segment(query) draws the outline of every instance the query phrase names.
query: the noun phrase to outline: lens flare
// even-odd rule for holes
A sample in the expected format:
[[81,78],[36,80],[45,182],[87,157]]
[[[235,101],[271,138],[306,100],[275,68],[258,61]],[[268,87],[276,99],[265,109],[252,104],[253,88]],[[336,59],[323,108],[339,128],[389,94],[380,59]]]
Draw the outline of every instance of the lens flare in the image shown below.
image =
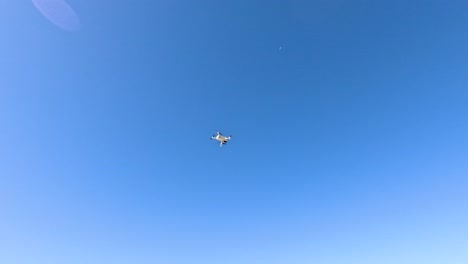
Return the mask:
[[80,23],[79,18],[75,12],[65,1],[61,0],[32,0],[33,3],[43,16],[47,18],[51,22],[57,26],[65,30],[70,31],[74,31],[80,29]]

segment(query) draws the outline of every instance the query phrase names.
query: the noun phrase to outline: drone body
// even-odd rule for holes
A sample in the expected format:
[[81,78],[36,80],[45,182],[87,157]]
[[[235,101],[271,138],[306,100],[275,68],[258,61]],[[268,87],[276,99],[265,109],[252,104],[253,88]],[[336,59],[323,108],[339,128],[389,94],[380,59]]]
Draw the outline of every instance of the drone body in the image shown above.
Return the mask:
[[220,147],[221,147],[228,142],[231,138],[231,136],[225,136],[220,133],[221,132],[217,132],[217,134],[212,136],[211,138],[212,140],[216,140],[220,142]]

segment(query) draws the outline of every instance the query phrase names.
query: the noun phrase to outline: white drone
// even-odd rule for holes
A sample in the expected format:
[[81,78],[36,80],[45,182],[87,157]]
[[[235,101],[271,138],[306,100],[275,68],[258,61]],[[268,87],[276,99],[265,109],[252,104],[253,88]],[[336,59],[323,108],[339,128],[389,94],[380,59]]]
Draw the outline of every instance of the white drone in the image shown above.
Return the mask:
[[223,135],[219,132],[217,132],[217,134],[212,136],[211,139],[214,140],[212,139],[219,141],[220,143],[220,147],[221,147],[228,142],[231,138],[231,136],[225,136]]

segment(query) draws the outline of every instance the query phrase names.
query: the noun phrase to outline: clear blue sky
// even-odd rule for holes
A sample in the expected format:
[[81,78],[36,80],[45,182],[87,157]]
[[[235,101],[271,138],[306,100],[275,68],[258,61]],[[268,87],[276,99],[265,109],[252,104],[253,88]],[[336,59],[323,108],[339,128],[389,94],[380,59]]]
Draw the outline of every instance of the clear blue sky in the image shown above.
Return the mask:
[[[439,1],[251,0],[229,1],[210,0],[144,1],[68,1],[80,18],[80,30],[66,31],[47,20],[30,1],[0,1],[0,264],[115,264],[126,263],[203,264],[377,264],[468,264],[468,21],[466,1]],[[216,129],[234,137],[223,149],[209,139]]]

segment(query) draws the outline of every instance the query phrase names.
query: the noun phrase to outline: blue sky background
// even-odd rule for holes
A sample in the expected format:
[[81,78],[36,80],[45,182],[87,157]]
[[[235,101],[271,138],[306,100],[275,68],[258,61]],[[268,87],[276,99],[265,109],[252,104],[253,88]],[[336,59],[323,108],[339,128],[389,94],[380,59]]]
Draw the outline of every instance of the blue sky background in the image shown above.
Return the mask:
[[[344,1],[336,0],[246,1],[185,0],[169,1],[67,1],[80,17],[81,30],[68,33],[46,20],[30,1],[0,1],[0,233],[0,263],[41,264],[77,263],[256,264],[297,263],[464,264],[468,262],[468,74],[467,1]],[[223,149],[208,139],[218,129],[234,138]]]

